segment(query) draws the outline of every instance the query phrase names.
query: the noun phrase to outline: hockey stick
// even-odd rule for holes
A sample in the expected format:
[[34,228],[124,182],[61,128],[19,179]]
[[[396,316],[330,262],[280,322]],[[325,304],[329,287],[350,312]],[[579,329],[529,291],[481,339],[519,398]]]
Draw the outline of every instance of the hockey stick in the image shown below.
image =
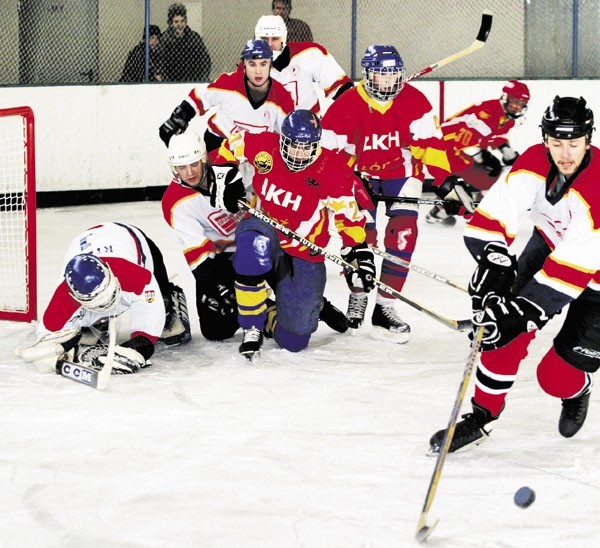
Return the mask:
[[437,520],[430,526],[427,525],[427,517],[433,501],[441,475],[443,466],[449,451],[454,434],[457,420],[470,380],[476,360],[477,360],[485,327],[480,326],[475,334],[471,349],[465,367],[462,380],[454,403],[442,444],[439,451],[434,470],[429,485],[425,500],[418,523],[416,534],[416,538],[420,543],[424,543],[430,535],[437,524],[439,520]]
[[[403,197],[380,195],[375,194],[372,197],[373,200],[378,201],[395,203],[402,203],[424,205],[439,205],[443,206],[446,204],[456,204],[458,200],[445,200],[437,198],[433,199],[410,197]],[[480,202],[473,202],[473,206],[478,206]]]
[[426,276],[446,285],[448,285],[464,292],[468,292],[467,288],[456,282],[450,280],[440,275],[426,269],[411,262],[406,261],[401,258],[391,254],[384,250],[373,246],[369,246],[372,251],[376,254],[391,262],[409,269],[418,273]]
[[420,77],[449,64],[459,59],[476,51],[484,46],[488,38],[492,25],[493,17],[492,13],[488,11],[483,11],[479,31],[475,40],[471,45],[464,49],[424,68],[408,76],[404,81],[407,82]]
[[[288,228],[282,225],[267,215],[255,209],[248,204],[242,201],[238,201],[238,205],[250,213],[250,214],[268,224],[283,234],[292,238],[304,245],[312,251],[321,255],[338,265],[348,270],[357,271],[358,269],[340,257],[324,249]],[[447,318],[409,299],[399,292],[385,284],[378,279],[374,278],[374,285],[384,291],[392,295],[419,311],[422,312],[453,330],[464,331],[472,330],[472,324],[471,320],[456,320]]]

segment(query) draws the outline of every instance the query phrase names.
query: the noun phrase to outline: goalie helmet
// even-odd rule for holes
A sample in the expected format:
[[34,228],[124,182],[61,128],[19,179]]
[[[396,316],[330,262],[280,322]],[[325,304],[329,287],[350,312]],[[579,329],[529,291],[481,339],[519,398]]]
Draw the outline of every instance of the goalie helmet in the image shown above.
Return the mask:
[[385,46],[379,45],[371,45],[367,49],[361,61],[363,76],[364,87],[369,95],[376,100],[387,101],[394,99],[401,92],[405,79],[405,69],[403,61],[395,47],[390,45]]
[[260,59],[273,59],[273,52],[267,41],[260,39],[247,41],[243,49],[241,56],[241,60]]
[[255,39],[276,38],[281,38],[282,42],[281,50],[277,51],[273,51],[273,59],[276,59],[282,52],[286,46],[287,36],[287,27],[282,17],[278,15],[264,15],[259,18],[255,28]]
[[87,253],[77,255],[70,260],[65,268],[64,277],[71,296],[85,308],[95,311],[105,312],[115,308],[120,298],[120,285],[109,266],[99,258],[92,254]]
[[303,170],[316,160],[320,151],[320,143],[322,131],[320,121],[316,114],[309,110],[299,109],[288,114],[284,119],[281,130],[280,141],[280,151],[282,158],[289,169],[294,172]]
[[576,139],[583,136],[587,136],[587,142],[591,142],[591,136],[594,129],[594,119],[592,110],[586,107],[586,100],[582,97],[578,98],[570,97],[562,97],[556,96],[552,105],[547,108],[542,118],[541,126],[544,142],[549,136],[558,139]]
[[515,119],[520,117],[525,114],[530,97],[529,89],[527,85],[517,80],[511,80],[506,83],[502,89],[503,93],[501,100],[506,115],[510,118]]
[[189,130],[184,133],[175,135],[170,139],[168,149],[168,162],[172,167],[189,165],[199,161],[206,161],[206,148],[204,143],[195,132]]

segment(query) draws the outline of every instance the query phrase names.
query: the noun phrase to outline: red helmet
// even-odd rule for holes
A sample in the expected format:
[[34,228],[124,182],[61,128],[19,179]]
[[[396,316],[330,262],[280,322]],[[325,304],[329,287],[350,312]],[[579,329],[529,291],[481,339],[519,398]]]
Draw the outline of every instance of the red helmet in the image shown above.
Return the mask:
[[517,80],[511,80],[506,83],[502,89],[503,93],[501,100],[506,114],[511,118],[517,118],[521,116],[525,113],[530,96],[529,88],[523,83]]

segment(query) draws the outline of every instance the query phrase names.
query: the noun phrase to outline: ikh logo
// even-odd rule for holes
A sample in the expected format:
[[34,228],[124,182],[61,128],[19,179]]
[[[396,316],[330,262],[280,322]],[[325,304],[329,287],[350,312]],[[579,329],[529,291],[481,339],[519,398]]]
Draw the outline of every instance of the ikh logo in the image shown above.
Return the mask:
[[293,195],[290,191],[286,191],[283,189],[278,189],[274,184],[270,184],[268,179],[265,179],[261,191],[264,200],[285,208],[290,208],[294,211],[298,211],[302,198],[300,195]]
[[153,290],[146,290],[144,296],[146,302],[149,303],[153,303],[155,300],[155,291]]
[[370,136],[365,136],[365,141],[363,150],[388,150],[394,147],[398,148],[401,146],[399,132],[395,130],[395,132],[382,135],[373,134]]
[[67,362],[64,362],[62,366],[62,374],[67,377],[79,382],[87,384],[91,384],[93,380],[93,373],[88,370]]
[[271,155],[267,152],[262,151],[256,155],[253,163],[257,170],[259,174],[266,174],[270,172],[273,166],[273,159]]

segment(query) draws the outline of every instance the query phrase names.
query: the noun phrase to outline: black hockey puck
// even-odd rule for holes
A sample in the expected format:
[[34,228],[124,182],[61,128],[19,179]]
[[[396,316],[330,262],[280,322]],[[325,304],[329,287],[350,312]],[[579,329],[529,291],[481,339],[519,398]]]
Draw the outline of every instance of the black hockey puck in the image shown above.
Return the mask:
[[535,493],[530,487],[524,486],[517,490],[514,496],[514,501],[516,505],[522,508],[526,508],[530,506],[535,500]]

